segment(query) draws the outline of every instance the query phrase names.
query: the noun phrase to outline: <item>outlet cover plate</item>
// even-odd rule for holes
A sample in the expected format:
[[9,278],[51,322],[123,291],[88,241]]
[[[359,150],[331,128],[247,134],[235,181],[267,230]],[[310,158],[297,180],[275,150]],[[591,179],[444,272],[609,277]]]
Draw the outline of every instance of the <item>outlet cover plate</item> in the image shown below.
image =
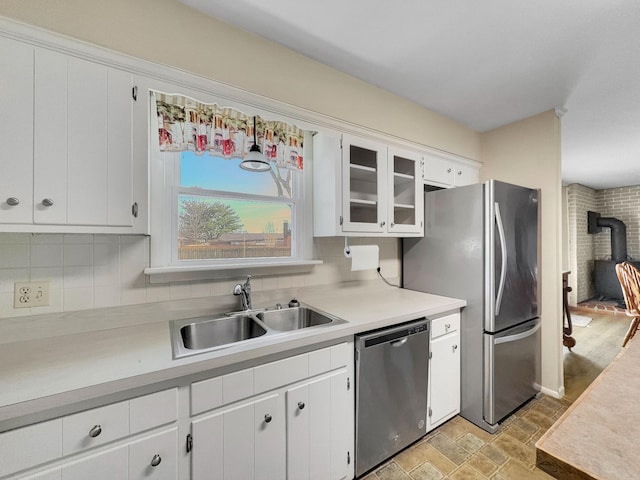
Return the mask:
[[17,282],[14,286],[14,308],[22,308],[42,306],[46,306],[50,305],[49,294],[49,282],[45,281],[40,282]]

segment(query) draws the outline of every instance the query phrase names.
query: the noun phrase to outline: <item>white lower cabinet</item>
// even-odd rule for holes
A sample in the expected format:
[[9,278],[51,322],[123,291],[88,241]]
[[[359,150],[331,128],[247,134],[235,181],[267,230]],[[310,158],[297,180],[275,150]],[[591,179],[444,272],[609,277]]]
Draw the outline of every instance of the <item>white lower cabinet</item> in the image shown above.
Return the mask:
[[128,469],[129,455],[127,445],[118,447],[90,456],[69,464],[62,467],[62,480],[104,480],[127,479],[129,473]]
[[238,406],[220,411],[212,415],[193,421],[191,427],[194,444],[192,452],[192,480],[223,479],[265,479],[285,479],[286,446],[285,441],[285,422],[282,395],[275,394]]
[[0,478],[11,480],[139,480],[145,479],[174,480],[178,478],[178,466],[177,387],[167,390],[104,406],[6,432],[0,434]]
[[[305,480],[339,480],[352,476],[354,403],[350,377],[353,371],[353,342],[340,344],[226,375],[197,382],[191,385],[191,432],[193,443],[191,454],[191,480],[272,480],[276,479]],[[226,406],[225,397],[234,399]],[[210,412],[202,412],[208,403]]]
[[349,433],[348,423],[350,416],[347,409],[352,408],[348,402],[347,387],[348,381],[346,369],[287,390],[286,395],[287,421],[287,479],[340,480],[347,476],[351,453],[348,445]]
[[460,336],[459,327],[460,317],[458,313],[432,320],[431,329],[429,374],[427,431],[431,430],[457,414],[460,410]]
[[190,383],[186,376],[181,386],[80,412],[9,431],[0,433],[0,479],[7,480],[340,480],[353,477],[354,421],[353,360],[353,341],[348,341],[267,363]]

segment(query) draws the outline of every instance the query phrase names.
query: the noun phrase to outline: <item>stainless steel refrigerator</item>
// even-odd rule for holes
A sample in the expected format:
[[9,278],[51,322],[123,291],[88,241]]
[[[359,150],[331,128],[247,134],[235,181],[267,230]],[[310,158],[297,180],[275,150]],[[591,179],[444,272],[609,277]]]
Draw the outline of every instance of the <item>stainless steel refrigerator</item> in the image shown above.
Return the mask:
[[425,236],[421,238],[403,239],[403,288],[465,299],[468,303],[461,313],[461,415],[486,431],[496,432],[499,421],[538,393],[540,386],[540,337],[538,263],[539,216],[538,191],[497,181],[491,180],[482,184],[425,192]]

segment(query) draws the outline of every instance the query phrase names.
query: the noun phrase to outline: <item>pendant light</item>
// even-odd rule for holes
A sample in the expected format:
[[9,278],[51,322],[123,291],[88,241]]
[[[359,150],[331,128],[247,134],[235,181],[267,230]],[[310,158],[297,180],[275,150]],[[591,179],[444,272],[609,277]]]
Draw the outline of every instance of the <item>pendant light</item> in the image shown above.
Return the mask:
[[240,167],[245,170],[255,172],[265,172],[271,169],[270,163],[266,161],[257,143],[257,138],[256,115],[253,119],[254,126],[253,131],[254,137],[254,141],[247,155],[240,164]]

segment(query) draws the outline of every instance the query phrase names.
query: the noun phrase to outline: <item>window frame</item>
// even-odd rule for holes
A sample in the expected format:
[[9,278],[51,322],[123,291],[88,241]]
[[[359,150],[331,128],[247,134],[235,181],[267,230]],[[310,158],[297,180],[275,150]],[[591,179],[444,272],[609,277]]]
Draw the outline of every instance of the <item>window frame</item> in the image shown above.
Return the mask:
[[[312,137],[317,128],[310,124],[277,112],[217,97],[205,92],[162,85],[148,85],[149,108],[147,120],[149,128],[148,142],[149,150],[150,208],[150,265],[145,270],[152,283],[168,281],[216,278],[225,278],[242,273],[259,271],[277,273],[281,271],[306,271],[322,261],[313,259],[312,178]],[[277,120],[296,125],[305,131],[303,153],[305,163],[303,172],[294,172],[292,199],[281,197],[285,203],[292,203],[292,257],[255,257],[247,259],[240,258],[220,260],[213,259],[192,261],[177,260],[177,196],[180,189],[180,152],[160,152],[156,121],[157,115],[153,90],[187,96],[204,103],[214,103],[239,110],[251,116],[258,115],[267,120]],[[268,201],[274,201],[280,197],[256,196]],[[222,196],[230,193],[214,191]],[[235,198],[242,198],[244,194],[239,193]],[[177,273],[185,273],[181,278]]]

